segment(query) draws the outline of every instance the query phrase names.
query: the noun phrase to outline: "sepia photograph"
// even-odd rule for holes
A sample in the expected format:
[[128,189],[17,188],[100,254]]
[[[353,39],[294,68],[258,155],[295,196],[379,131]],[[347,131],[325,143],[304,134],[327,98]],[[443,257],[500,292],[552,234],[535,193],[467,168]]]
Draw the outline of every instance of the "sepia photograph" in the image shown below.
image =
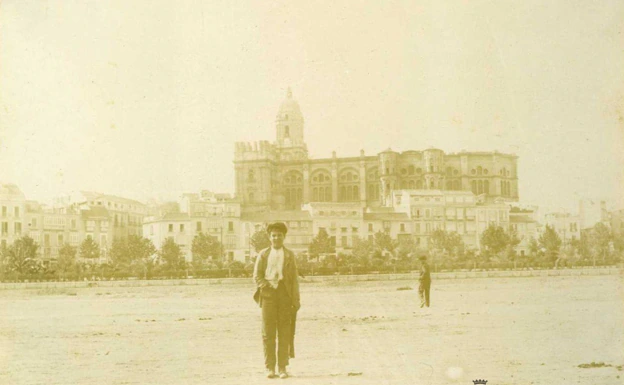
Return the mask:
[[302,385],[554,385],[585,384],[624,385],[624,1],[392,0],[384,1],[64,0],[0,0],[0,385],[168,385],[292,383]]

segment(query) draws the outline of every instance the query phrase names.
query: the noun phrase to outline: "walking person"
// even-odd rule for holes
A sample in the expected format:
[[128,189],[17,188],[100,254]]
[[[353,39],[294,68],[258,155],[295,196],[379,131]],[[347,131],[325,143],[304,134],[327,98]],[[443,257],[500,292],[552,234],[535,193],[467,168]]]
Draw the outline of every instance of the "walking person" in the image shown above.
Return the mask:
[[276,378],[275,367],[277,363],[279,378],[288,378],[286,367],[289,363],[289,357],[294,357],[294,325],[296,313],[300,307],[300,301],[298,275],[294,253],[283,246],[287,230],[286,226],[282,221],[268,225],[267,230],[271,243],[270,247],[260,251],[255,262],[253,278],[257,288],[254,298],[262,310],[262,334],[266,372],[268,378]]
[[421,308],[430,306],[430,291],[431,283],[430,268],[426,260],[426,256],[419,256],[420,265],[419,288],[419,295],[421,302]]

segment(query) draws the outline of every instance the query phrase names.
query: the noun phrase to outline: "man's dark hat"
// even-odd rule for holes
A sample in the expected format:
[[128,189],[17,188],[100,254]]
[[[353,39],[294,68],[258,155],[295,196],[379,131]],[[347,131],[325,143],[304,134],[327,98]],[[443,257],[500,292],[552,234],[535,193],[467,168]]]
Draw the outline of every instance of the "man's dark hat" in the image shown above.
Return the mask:
[[282,222],[276,222],[268,225],[267,229],[267,233],[271,233],[272,231],[279,232],[285,234],[287,233],[287,229],[286,225]]

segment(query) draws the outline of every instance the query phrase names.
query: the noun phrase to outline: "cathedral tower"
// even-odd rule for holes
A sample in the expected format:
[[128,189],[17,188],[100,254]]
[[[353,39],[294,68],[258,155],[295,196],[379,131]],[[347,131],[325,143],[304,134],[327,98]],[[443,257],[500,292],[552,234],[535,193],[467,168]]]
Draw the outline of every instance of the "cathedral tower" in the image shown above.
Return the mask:
[[276,118],[276,148],[278,149],[280,160],[300,160],[307,159],[308,155],[303,133],[304,125],[304,120],[298,103],[293,99],[292,90],[288,88],[286,98],[282,103],[278,111]]

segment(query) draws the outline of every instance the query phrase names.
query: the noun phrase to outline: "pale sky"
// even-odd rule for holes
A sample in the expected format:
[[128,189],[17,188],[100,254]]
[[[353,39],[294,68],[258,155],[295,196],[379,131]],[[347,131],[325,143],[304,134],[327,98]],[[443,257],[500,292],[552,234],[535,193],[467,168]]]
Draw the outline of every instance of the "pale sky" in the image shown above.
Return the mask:
[[395,151],[420,150],[433,146],[448,152],[465,150],[513,152],[519,156],[520,203],[576,210],[578,198],[605,199],[612,206],[624,207],[624,1],[541,1],[276,1],[46,1],[3,0],[0,4],[0,181],[16,183],[29,198],[43,201],[74,190],[92,190],[139,199],[175,199],[183,192],[213,191],[234,193],[234,141],[275,140],[274,116],[290,85],[305,117],[305,136],[311,157],[357,156],[361,148],[370,156],[390,147]]

